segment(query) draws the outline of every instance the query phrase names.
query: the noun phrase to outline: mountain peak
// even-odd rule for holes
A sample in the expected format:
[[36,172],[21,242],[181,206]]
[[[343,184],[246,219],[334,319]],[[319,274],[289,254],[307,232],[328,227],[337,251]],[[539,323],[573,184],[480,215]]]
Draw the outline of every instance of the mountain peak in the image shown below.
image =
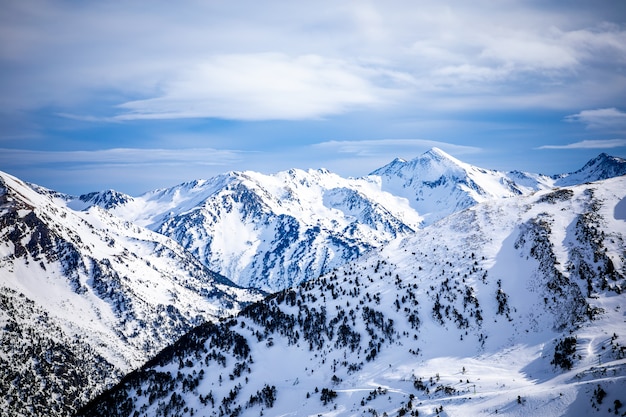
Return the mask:
[[438,158],[452,158],[451,156],[439,148],[437,147],[433,147],[427,151],[422,155],[424,156],[428,156]]
[[388,164],[372,172],[370,175],[389,176],[396,176],[410,178],[420,178],[428,180],[432,179],[434,180],[447,173],[455,175],[464,176],[461,172],[466,170],[468,166],[459,160],[453,157],[437,147],[433,147],[421,155],[409,161],[399,158],[397,158]]
[[397,156],[393,161],[369,174],[372,175],[396,174],[402,170],[416,166],[429,165],[433,162],[442,163],[440,162],[449,161],[456,165],[462,165],[462,162],[453,157],[437,147],[433,147],[421,155],[413,159],[408,161]]
[[603,153],[599,154],[596,158],[591,159],[581,170],[583,170],[588,167],[602,165],[614,167],[619,167],[626,166],[626,160],[622,158],[616,157],[603,152]]
[[437,147],[433,147],[416,159],[419,160],[426,160],[435,161],[450,166],[454,166],[461,167],[464,169],[468,168],[466,164]]
[[125,194],[111,189],[103,191],[93,192],[79,196],[78,199],[70,202],[69,207],[76,210],[84,209],[93,206],[98,206],[106,210],[110,210],[128,203],[134,199],[130,196]]
[[590,160],[580,169],[571,173],[553,176],[556,180],[555,185],[562,186],[566,186],[578,184],[586,182],[591,182],[626,175],[626,159],[609,155],[606,153],[602,153]]

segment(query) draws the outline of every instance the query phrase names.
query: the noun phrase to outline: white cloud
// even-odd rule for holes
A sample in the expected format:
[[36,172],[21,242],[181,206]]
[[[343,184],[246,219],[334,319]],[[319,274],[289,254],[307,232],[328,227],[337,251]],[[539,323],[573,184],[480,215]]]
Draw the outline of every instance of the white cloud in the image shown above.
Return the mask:
[[214,56],[190,69],[182,71],[162,85],[163,94],[158,97],[132,101],[118,106],[126,112],[114,117],[119,120],[143,119],[198,118],[215,118],[249,120],[281,119],[286,120],[316,118],[344,112],[354,107],[378,105],[384,101],[385,92],[367,79],[379,72],[315,55],[309,55],[292,58],[283,54],[265,53]]
[[617,25],[608,23],[603,23],[592,28],[585,28],[562,33],[563,43],[576,52],[580,58],[601,63],[608,60],[618,63],[626,63],[626,31]]
[[626,112],[623,112],[615,108],[601,108],[603,109],[584,110],[576,114],[569,115],[565,117],[565,120],[569,122],[580,122],[586,124],[589,129],[605,129],[626,128]]
[[[248,120],[317,118],[391,103],[402,109],[470,107],[477,101],[488,108],[519,108],[519,97],[535,106],[566,109],[574,108],[585,98],[591,97],[591,106],[604,106],[608,98],[625,96],[626,78],[615,71],[626,62],[626,31],[621,21],[617,24],[601,23],[615,19],[605,1],[591,7],[581,3],[557,7],[551,2],[495,1],[468,2],[453,0],[443,3],[407,0],[390,0],[386,2],[297,2],[290,4],[281,1],[191,2],[183,6],[169,2],[87,2],[76,8],[72,2],[33,1],[7,3],[0,18],[0,108],[30,109],[52,107],[56,111],[101,121],[114,120],[207,117]],[[548,102],[541,98],[545,95],[561,97]]]
[[546,145],[538,147],[537,149],[609,149],[613,148],[626,147],[626,139],[607,139],[605,140],[585,140],[578,142],[562,145]]

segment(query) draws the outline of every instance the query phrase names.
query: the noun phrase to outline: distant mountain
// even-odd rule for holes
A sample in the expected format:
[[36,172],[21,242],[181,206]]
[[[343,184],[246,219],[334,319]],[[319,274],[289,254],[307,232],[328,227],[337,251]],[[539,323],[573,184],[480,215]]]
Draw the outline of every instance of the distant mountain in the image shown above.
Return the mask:
[[439,149],[434,148],[411,161],[397,159],[364,178],[342,178],[325,170],[310,171],[292,170],[269,175],[252,172],[232,172],[207,180],[197,180],[166,189],[156,190],[134,198],[116,192],[92,193],[70,203],[70,207],[79,208],[95,204],[108,209],[111,213],[175,239],[211,269],[219,272],[240,285],[276,291],[321,275],[399,237],[406,236],[451,214],[488,200],[513,197],[561,185],[572,185],[626,174],[626,164],[623,159],[601,155],[576,172],[553,177],[516,171],[504,172],[484,169],[462,162]]
[[456,416],[531,415],[552,416],[623,415],[626,410],[626,325],[623,311],[626,304],[626,176],[592,183],[485,201],[416,231],[414,235],[393,242],[323,276],[278,293],[245,308],[239,315],[221,323],[200,325],[80,411],[80,416],[286,416]]
[[505,172],[485,169],[462,162],[437,148],[432,149],[411,161],[396,159],[389,164],[372,172],[372,175],[381,177],[382,189],[395,195],[407,198],[414,209],[424,217],[423,225],[431,224],[448,215],[482,202],[496,198],[506,198],[560,186],[567,186],[581,184],[626,175],[626,160],[603,153],[590,161],[580,170],[570,173],[552,176],[516,171]]
[[412,208],[425,217],[423,225],[431,224],[440,219],[481,202],[496,198],[505,198],[524,194],[547,187],[548,177],[520,173],[513,175],[498,171],[480,168],[463,162],[435,147],[411,161],[396,159],[387,165],[372,172],[371,175],[380,177],[383,189],[393,194],[407,198]]
[[626,175],[626,159],[612,156],[604,153],[586,163],[581,169],[569,174],[556,175],[552,177],[555,181],[554,186],[566,186],[579,184],[596,181]]
[[246,303],[259,299],[259,292],[242,289],[223,277],[211,271],[174,241],[164,236],[119,219],[97,206],[79,212],[66,208],[66,196],[38,187],[33,187],[0,171],[0,315],[2,346],[0,358],[0,415],[68,415],[90,397],[177,339],[194,326],[236,312]]
[[321,275],[397,237],[411,235],[422,219],[409,207],[406,201],[381,190],[378,183],[369,179],[344,179],[325,170],[303,171],[294,169],[273,175],[265,175],[253,172],[232,172],[207,180],[198,180],[167,189],[157,190],[112,206],[110,212],[129,221],[135,222],[176,240],[212,270],[218,271],[240,285],[275,291]]
[[107,190],[100,192],[94,192],[82,195],[76,200],[72,201],[70,207],[74,209],[79,210],[92,206],[98,206],[107,210],[110,210],[133,201],[132,197],[114,190]]

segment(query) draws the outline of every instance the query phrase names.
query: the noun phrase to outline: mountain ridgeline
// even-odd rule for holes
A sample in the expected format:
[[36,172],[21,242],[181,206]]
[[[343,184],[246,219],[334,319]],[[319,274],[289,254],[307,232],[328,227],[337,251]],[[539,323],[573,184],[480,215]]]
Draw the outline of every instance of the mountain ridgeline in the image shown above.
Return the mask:
[[[626,160],[602,154],[574,173],[554,176],[486,170],[462,162],[435,148],[411,161],[396,160],[363,178],[344,178],[324,170],[293,170],[267,175],[248,171],[228,173],[208,180],[197,180],[133,197],[111,190],[73,197],[0,173],[0,318],[2,334],[0,415],[69,416],[81,409],[80,415],[361,415],[477,415],[499,413],[522,416],[540,408],[548,415],[578,415],[575,410],[623,413],[624,372],[624,236],[626,232]],[[112,384],[115,388],[85,404]]]
[[259,288],[270,292],[280,290],[323,274],[397,238],[411,235],[415,230],[433,223],[448,215],[488,200],[528,194],[543,189],[600,180],[626,174],[626,160],[602,154],[574,173],[550,177],[538,174],[487,170],[459,161],[436,147],[411,161],[396,160],[365,177],[346,179],[322,169],[305,171],[295,169],[270,175],[253,172],[232,172],[207,180],[197,180],[167,189],[153,191],[134,198],[105,191],[101,196],[91,193],[70,204],[80,208],[95,204],[105,207],[116,216],[156,231],[177,241],[210,269],[218,272],[242,286]]

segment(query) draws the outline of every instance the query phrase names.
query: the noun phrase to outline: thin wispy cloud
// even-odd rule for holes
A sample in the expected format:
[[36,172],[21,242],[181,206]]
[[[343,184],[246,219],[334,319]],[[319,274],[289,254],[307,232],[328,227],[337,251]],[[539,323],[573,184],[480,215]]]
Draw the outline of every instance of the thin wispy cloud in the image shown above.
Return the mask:
[[39,151],[16,149],[0,149],[0,165],[5,166],[13,165],[17,160],[26,165],[35,166],[43,164],[59,164],[70,167],[87,165],[94,166],[123,166],[192,165],[225,166],[241,160],[252,152],[232,150],[220,150],[209,148],[177,149],[150,149],[128,148],[114,148],[110,149],[87,151]]
[[561,145],[544,145],[537,148],[538,149],[610,149],[615,148],[626,147],[626,139],[608,139],[606,140],[586,140],[578,142]]
[[569,122],[579,122],[585,124],[590,129],[626,129],[626,112],[621,111],[613,107],[614,108],[606,108],[590,110],[584,110],[576,114],[569,115],[565,117],[565,120]]
[[163,94],[158,97],[127,102],[118,106],[124,113],[114,117],[118,120],[191,118],[214,118],[248,120],[286,120],[316,118],[339,113],[355,108],[380,104],[385,100],[385,90],[371,82],[368,78],[376,75],[376,71],[349,64],[340,60],[330,59],[315,55],[292,57],[282,54],[272,53],[268,54],[247,54],[214,56],[191,69],[181,71],[174,79],[166,81],[162,88]]
[[482,151],[478,147],[458,145],[444,142],[420,139],[382,139],[380,140],[336,141],[327,141],[313,145],[312,148],[340,154],[348,154],[361,157],[378,156],[385,155],[388,159],[392,154],[394,157],[404,155],[408,160],[427,150],[433,147],[437,147],[447,151],[458,155],[476,153]]

